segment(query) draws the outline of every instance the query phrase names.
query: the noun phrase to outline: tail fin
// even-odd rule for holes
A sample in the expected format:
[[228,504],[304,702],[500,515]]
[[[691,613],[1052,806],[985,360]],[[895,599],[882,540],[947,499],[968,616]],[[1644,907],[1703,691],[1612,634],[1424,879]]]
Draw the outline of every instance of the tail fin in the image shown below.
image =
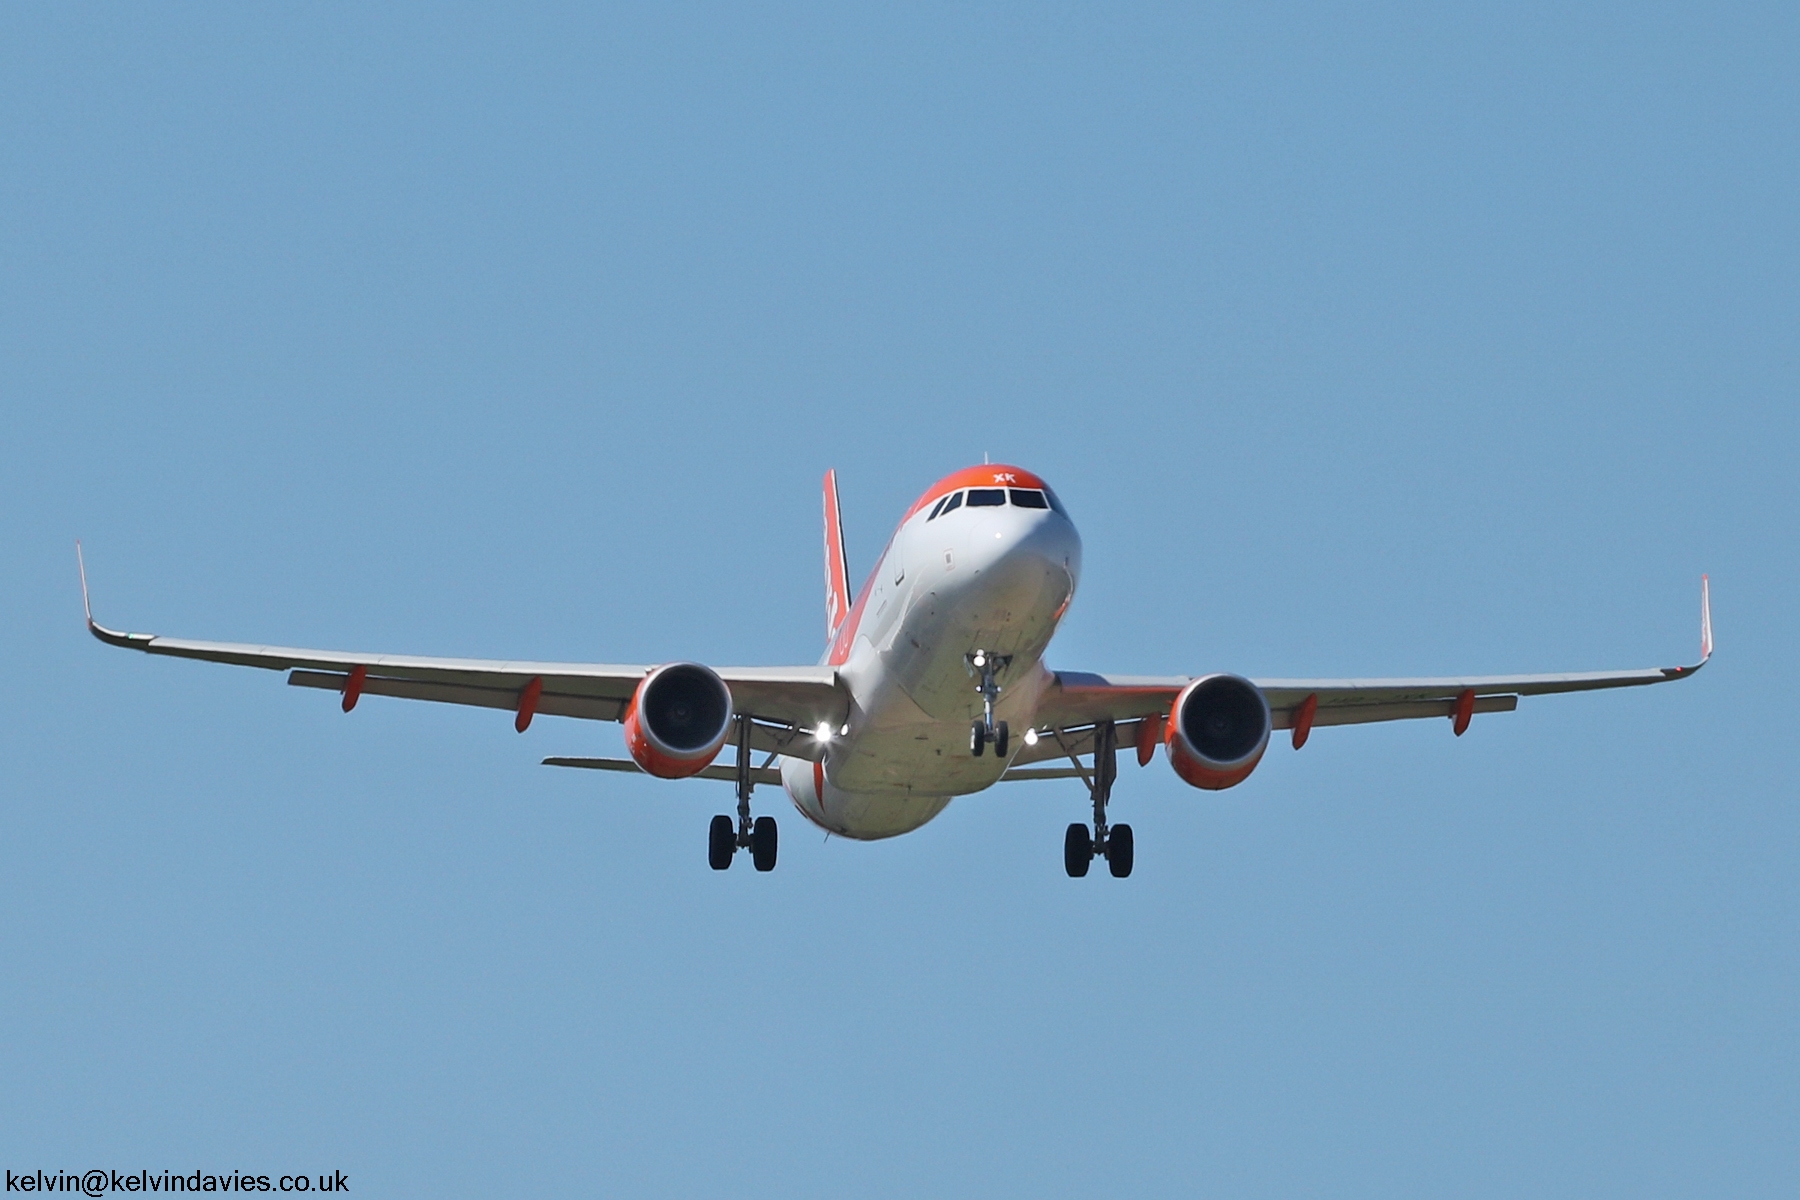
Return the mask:
[[835,472],[832,468],[824,476],[824,532],[827,638],[828,642],[835,638],[840,626],[850,610],[850,596]]

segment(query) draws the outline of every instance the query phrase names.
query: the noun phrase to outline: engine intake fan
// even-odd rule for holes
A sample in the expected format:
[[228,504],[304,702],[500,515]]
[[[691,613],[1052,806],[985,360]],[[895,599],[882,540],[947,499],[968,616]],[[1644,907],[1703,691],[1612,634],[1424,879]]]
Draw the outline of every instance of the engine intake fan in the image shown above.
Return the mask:
[[1270,710],[1261,690],[1246,679],[1232,674],[1214,674],[1191,681],[1174,700],[1164,736],[1169,760],[1179,776],[1193,787],[1219,791],[1242,782],[1257,766],[1267,746],[1272,726]]
[[730,689],[716,672],[697,663],[671,663],[652,670],[637,687],[624,718],[625,742],[633,760],[648,774],[669,779],[692,776],[710,765],[725,744],[732,725],[733,707]]

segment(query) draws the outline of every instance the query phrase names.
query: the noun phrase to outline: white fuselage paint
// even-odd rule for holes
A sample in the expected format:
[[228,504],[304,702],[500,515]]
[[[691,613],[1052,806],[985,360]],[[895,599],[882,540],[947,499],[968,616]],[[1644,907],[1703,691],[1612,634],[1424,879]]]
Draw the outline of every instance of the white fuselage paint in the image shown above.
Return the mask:
[[982,698],[967,656],[980,649],[1011,660],[1000,674],[995,719],[1009,722],[1014,755],[1052,677],[1040,660],[1080,580],[1081,542],[1072,522],[1058,510],[1012,507],[960,508],[930,521],[928,503],[906,518],[890,541],[849,619],[858,622],[838,672],[851,700],[846,730],[834,731],[822,763],[784,756],[779,763],[784,787],[803,815],[832,834],[875,840],[914,830],[941,812],[952,797],[985,789],[998,781],[1009,763],[990,752],[978,757],[970,752],[970,726],[982,713]]

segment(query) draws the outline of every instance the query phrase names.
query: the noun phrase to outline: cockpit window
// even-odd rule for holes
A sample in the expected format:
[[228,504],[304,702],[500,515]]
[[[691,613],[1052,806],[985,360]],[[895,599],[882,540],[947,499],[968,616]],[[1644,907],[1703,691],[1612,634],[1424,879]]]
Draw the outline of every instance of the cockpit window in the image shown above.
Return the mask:
[[1047,487],[1041,490],[1033,488],[977,488],[951,493],[939,499],[929,512],[927,522],[946,515],[967,503],[971,507],[990,507],[1005,506],[1009,502],[1016,507],[1034,509],[1050,509],[1066,517],[1067,513],[1056,494]]

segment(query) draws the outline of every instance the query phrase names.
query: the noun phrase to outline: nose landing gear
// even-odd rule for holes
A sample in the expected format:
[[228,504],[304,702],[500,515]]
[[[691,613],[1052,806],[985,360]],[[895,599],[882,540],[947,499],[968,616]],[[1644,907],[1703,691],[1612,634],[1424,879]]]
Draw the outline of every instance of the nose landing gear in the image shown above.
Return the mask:
[[976,757],[982,756],[985,747],[991,740],[996,757],[1004,758],[1008,755],[1010,737],[1008,724],[1004,721],[995,722],[991,729],[985,721],[979,719],[972,723],[970,741],[972,754]]
[[749,849],[754,867],[759,872],[773,871],[777,861],[778,833],[775,818],[765,815],[752,820],[750,814],[750,800],[753,787],[749,746],[751,718],[740,713],[734,718],[738,726],[736,767],[738,804],[736,821],[723,813],[712,818],[709,829],[708,859],[711,869],[724,870],[730,867],[736,852],[741,848]]
[[971,752],[974,757],[981,757],[987,744],[992,743],[996,757],[1004,759],[1008,755],[1010,738],[1006,721],[996,722],[994,718],[994,704],[1001,690],[996,679],[997,674],[1010,666],[1011,655],[1000,656],[984,650],[977,650],[967,657],[969,670],[980,673],[980,682],[976,689],[983,698],[983,717],[971,725]]
[[1085,877],[1093,859],[1101,856],[1107,859],[1109,872],[1118,879],[1131,875],[1134,859],[1134,840],[1131,827],[1126,823],[1109,827],[1106,820],[1106,807],[1116,775],[1116,727],[1108,720],[1095,727],[1095,766],[1089,787],[1094,807],[1093,831],[1081,823],[1072,823],[1067,827],[1064,850],[1065,870],[1070,877]]

